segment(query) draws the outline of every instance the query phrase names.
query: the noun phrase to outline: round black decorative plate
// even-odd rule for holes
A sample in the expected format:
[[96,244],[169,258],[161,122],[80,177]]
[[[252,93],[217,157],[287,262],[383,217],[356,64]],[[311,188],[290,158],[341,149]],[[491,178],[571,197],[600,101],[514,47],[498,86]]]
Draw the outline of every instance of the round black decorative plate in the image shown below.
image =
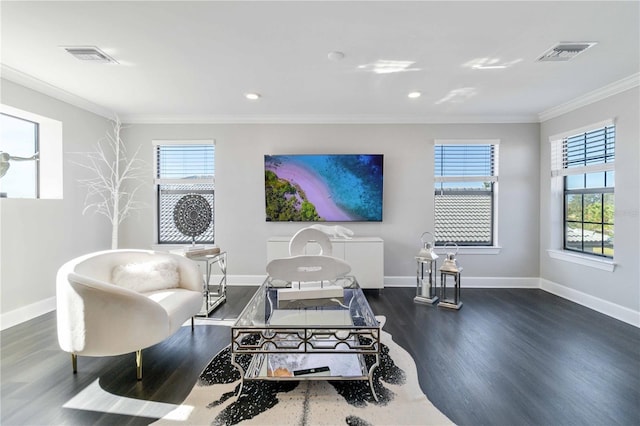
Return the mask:
[[178,230],[183,234],[190,237],[197,237],[206,231],[212,220],[212,213],[210,204],[203,196],[194,194],[188,194],[180,198],[176,204],[173,212],[174,222]]

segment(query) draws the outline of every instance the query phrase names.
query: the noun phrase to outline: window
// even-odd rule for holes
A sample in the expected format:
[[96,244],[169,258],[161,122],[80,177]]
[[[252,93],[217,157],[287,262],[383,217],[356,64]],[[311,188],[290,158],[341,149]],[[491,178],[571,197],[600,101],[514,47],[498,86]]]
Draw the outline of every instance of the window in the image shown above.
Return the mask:
[[448,242],[453,242],[460,246],[491,246],[495,244],[494,226],[495,198],[497,188],[498,140],[462,141],[448,141],[436,140],[434,148],[435,202],[434,228],[436,245],[443,245]]
[[62,138],[63,126],[62,122],[0,103],[0,196],[10,198],[63,199],[63,159]]
[[191,237],[183,235],[174,224],[174,209],[179,200],[186,194],[196,194],[204,197],[211,208],[211,223],[204,233],[194,238],[195,242],[203,244],[214,244],[214,208],[215,170],[214,166],[215,148],[213,141],[154,141],[155,157],[155,183],[157,187],[157,226],[158,244],[184,244],[192,242]]
[[0,114],[0,196],[4,198],[39,198],[39,160],[39,123],[3,113]]
[[552,176],[563,180],[563,246],[565,250],[612,258],[614,253],[614,218],[615,206],[614,199],[615,177],[614,165],[615,155],[615,125],[612,123],[559,139],[554,144],[552,164]]

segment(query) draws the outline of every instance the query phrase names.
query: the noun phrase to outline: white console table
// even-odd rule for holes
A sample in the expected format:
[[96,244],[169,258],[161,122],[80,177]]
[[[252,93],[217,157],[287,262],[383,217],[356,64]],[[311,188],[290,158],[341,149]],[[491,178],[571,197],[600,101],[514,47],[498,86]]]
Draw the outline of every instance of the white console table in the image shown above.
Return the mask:
[[[384,286],[384,243],[382,239],[378,237],[355,237],[351,239],[343,239],[331,238],[332,248],[332,256],[343,259],[352,266],[351,275],[355,276],[360,287],[364,289],[382,289]],[[282,237],[270,237],[267,242],[267,262],[277,258],[289,257],[289,244],[291,237]],[[308,244],[306,254],[319,254],[320,250],[319,245]]]

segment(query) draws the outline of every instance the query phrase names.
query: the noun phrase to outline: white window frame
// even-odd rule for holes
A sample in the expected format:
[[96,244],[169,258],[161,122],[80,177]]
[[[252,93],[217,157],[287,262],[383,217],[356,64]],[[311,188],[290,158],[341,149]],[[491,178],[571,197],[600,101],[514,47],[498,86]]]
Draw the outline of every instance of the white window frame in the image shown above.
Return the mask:
[[[459,253],[464,254],[499,254],[501,249],[499,245],[498,225],[499,217],[498,213],[499,187],[499,151],[500,139],[434,139],[433,146],[434,150],[436,145],[494,145],[494,172],[493,176],[489,176],[457,177],[454,176],[444,177],[435,176],[435,169],[434,172],[434,183],[439,182],[446,182],[483,181],[490,181],[494,184],[493,188],[492,211],[493,216],[492,221],[492,245],[472,246],[459,246]],[[434,151],[430,158],[434,159]],[[434,222],[435,220],[435,211],[434,213]]]
[[[159,185],[168,184],[214,184],[215,189],[215,166],[214,169],[214,179],[162,179],[158,178],[158,168],[157,147],[171,145],[213,145],[215,150],[215,140],[211,139],[205,139],[201,140],[152,140],[153,154],[153,167],[154,189],[154,220],[153,222],[155,239],[156,243],[153,248],[171,248],[171,246],[184,246],[184,243],[159,243],[159,225],[158,221],[159,217],[158,212],[159,201],[158,196],[158,189]],[[213,219],[214,235],[215,240],[215,213]],[[214,202],[214,213],[215,211],[215,201]],[[215,162],[215,153],[214,155],[214,164]],[[215,199],[215,191],[214,198]]]
[[39,141],[38,146],[39,153],[38,190],[37,199],[63,199],[63,127],[62,122],[46,117],[10,106],[2,104],[0,104],[0,112],[12,116],[36,123],[38,124]]
[[[614,271],[616,266],[614,250],[614,259],[563,249],[564,229],[564,177],[569,173],[563,167],[563,140],[581,133],[589,132],[604,127],[616,124],[614,118],[605,120],[553,135],[549,137],[550,149],[550,187],[550,218],[549,236],[550,246],[547,250],[549,257],[562,261],[590,267],[610,272]],[[570,174],[581,174],[600,171],[615,170],[615,159],[613,163],[598,164],[589,166],[572,168]]]

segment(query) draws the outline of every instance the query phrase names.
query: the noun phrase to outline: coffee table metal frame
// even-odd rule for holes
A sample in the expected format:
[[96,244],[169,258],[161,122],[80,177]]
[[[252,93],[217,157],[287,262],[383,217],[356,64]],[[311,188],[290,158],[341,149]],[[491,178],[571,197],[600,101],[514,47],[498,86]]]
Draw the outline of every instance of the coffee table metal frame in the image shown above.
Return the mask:
[[[335,301],[305,301],[290,314],[311,315],[318,311],[338,311],[350,319],[351,324],[343,325],[310,324],[278,325],[269,324],[273,314],[278,305],[277,294],[279,288],[291,287],[291,283],[269,279],[268,277],[249,302],[231,329],[231,362],[240,371],[242,382],[238,394],[240,394],[245,380],[367,380],[374,398],[378,400],[373,383],[373,374],[380,361],[380,327],[361,289],[354,277],[344,277],[330,283],[344,287],[344,303],[339,304]],[[293,356],[315,354],[333,354],[336,358],[349,357],[352,362],[356,356],[359,369],[358,374],[345,376],[339,375],[317,375],[279,376],[265,374],[267,362],[270,354]],[[364,356],[370,356],[368,364]],[[246,362],[238,362],[243,356]],[[251,357],[247,366],[246,357]],[[348,309],[349,315],[344,313]]]

